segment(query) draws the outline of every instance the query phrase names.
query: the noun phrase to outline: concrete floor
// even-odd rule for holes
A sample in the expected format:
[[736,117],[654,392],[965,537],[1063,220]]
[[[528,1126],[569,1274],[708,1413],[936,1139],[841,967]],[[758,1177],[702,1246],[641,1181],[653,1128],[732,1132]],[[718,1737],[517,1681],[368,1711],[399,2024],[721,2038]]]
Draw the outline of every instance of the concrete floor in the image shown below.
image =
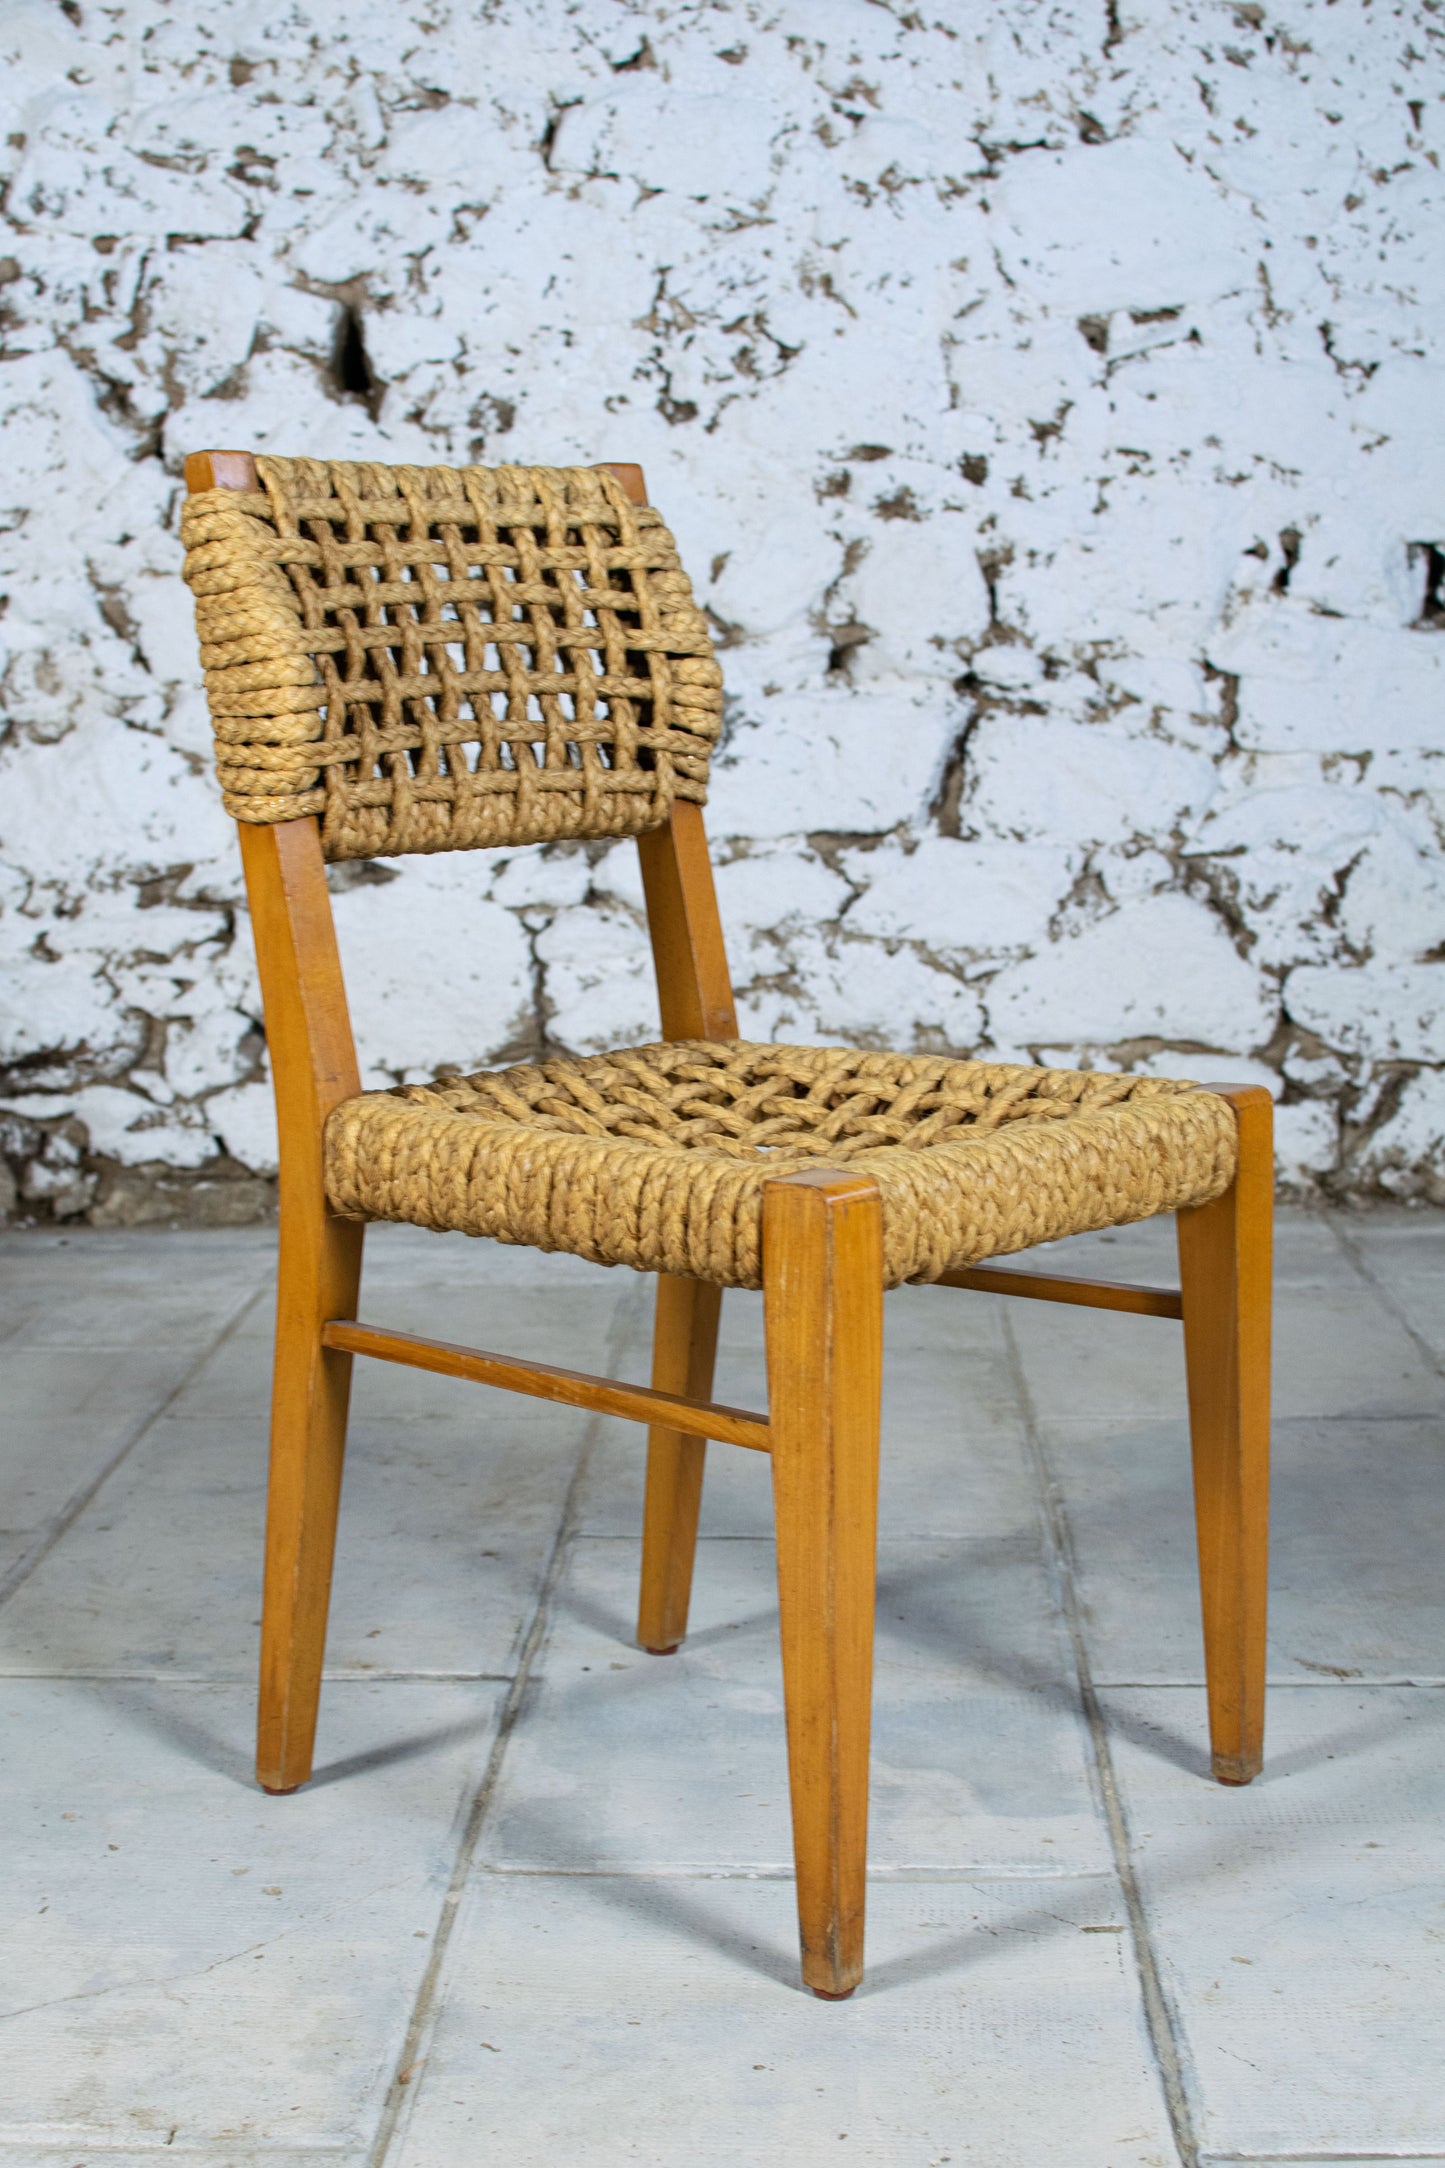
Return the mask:
[[[7,1864],[0,1891],[0,2168],[137,2168],[154,2160],[274,2168],[557,2168],[814,2168],[815,2163],[1103,2168],[1245,2161],[1445,2161],[1445,1214],[1283,1219],[1280,1237],[1272,1681],[1266,1775],[1245,1793],[1208,1782],[1178,1327],[930,1289],[889,1298],[868,1982],[849,2004],[826,2007],[798,1990],[765,1460],[712,1447],[692,1639],[665,1663],[631,1646],[642,1466],[640,1431],[393,1368],[359,1364],[317,1781],[289,1800],[250,1785],[273,1234],[18,1234],[0,1240],[0,1818]],[[647,1283],[558,1260],[385,1228],[371,1234],[364,1316],[634,1377],[646,1375]],[[1163,1222],[1058,1247],[1065,1268],[1167,1280],[1173,1230]],[[758,1298],[727,1298],[719,1398],[763,1405]]]

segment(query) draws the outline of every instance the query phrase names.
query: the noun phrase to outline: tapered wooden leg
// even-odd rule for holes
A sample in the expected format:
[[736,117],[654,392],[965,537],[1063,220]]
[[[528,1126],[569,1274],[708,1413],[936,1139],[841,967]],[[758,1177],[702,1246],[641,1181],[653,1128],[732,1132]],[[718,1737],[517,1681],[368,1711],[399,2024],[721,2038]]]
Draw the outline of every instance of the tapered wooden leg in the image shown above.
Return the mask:
[[[639,1645],[657,1655],[674,1653],[686,1632],[706,1450],[706,1441],[655,1424],[649,1428],[638,1630]],[[652,1373],[653,1387],[699,1400],[711,1395],[722,1289],[709,1283],[660,1275],[658,1281]]]
[[876,1184],[844,1173],[823,1171],[778,1179],[765,1187],[763,1251],[767,1354],[783,1668],[803,1979],[817,1995],[849,1995],[862,1977],[874,1610],[883,1287],[881,1206]]
[[1273,1180],[1272,1105],[1264,1087],[1239,1087],[1222,1092],[1234,1104],[1239,1126],[1239,1160],[1235,1183],[1218,1201],[1177,1215],[1213,1774],[1222,1784],[1246,1784],[1262,1766],[1265,1682]]
[[288,1216],[283,1195],[263,1612],[257,1758],[257,1779],[268,1792],[289,1792],[311,1775],[341,1483],[352,1357],[320,1346],[320,1325],[331,1318],[355,1318],[364,1226],[325,1215],[319,1201]]

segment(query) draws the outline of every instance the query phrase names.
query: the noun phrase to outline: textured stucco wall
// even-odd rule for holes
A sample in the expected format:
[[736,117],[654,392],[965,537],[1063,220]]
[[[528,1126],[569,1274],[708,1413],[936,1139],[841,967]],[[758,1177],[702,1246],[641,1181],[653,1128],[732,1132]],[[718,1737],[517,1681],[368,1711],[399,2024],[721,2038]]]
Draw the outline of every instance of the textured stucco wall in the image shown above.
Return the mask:
[[[211,443],[410,461],[642,459],[724,641],[731,723],[711,803],[745,1030],[1270,1080],[1280,1092],[1282,1171],[1344,1194],[1445,1192],[1445,883],[1439,855],[1445,710],[1445,402],[1431,340],[1442,312],[1440,0],[1218,5],[1177,0],[624,4],[626,0],[354,0],[11,2],[4,12],[3,487],[5,718],[0,724],[0,938],[8,1159],[25,1213],[242,1215],[257,1208],[272,1148],[260,1016],[232,836],[218,806],[174,526],[182,456]],[[352,868],[336,897],[367,1074],[379,1081],[559,1044],[581,1049],[655,1033],[631,846]]]

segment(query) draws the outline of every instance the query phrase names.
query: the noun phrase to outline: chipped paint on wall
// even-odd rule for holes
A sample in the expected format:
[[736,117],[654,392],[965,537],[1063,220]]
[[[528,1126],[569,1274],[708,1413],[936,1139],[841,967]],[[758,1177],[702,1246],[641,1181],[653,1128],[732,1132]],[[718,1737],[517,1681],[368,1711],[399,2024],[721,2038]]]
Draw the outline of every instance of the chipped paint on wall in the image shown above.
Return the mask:
[[[174,529],[184,453],[214,444],[409,461],[642,459],[724,648],[730,716],[709,813],[745,1031],[1267,1080],[1278,1094],[1282,1173],[1299,1189],[1445,1197],[1445,879],[1440,862],[1445,620],[1445,434],[1438,354],[1442,107],[1438,0],[1165,1],[915,8],[900,1],[357,0],[352,8],[13,0],[4,20],[4,231],[0,241],[4,701],[0,730],[1,1205],[28,1216],[247,1218],[265,1207],[274,1154],[263,1033],[233,838],[219,808]],[[335,887],[366,1075],[376,1081],[655,1033],[634,851],[601,845],[348,868]]]

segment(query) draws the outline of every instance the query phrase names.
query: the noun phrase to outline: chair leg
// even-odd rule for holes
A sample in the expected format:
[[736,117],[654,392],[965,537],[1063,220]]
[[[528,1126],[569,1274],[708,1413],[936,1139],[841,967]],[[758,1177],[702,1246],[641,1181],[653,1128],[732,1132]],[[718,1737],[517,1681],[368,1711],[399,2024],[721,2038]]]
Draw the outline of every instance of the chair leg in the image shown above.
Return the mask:
[[777,1179],[765,1186],[763,1245],[767,1355],[783,1669],[803,1980],[825,1999],[848,1996],[862,1978],[875,1579],[883,1285],[881,1206],[876,1184],[842,1172],[822,1171]]
[[364,1228],[313,1209],[288,1213],[283,1198],[273,1396],[257,1752],[257,1780],[267,1792],[292,1792],[311,1775],[344,1453],[352,1357],[320,1346],[320,1327],[327,1319],[355,1317]]
[[1213,1776],[1223,1784],[1246,1785],[1262,1767],[1266,1633],[1273,1169],[1272,1110],[1267,1090],[1257,1087],[1230,1092],[1239,1123],[1239,1158],[1235,1183],[1211,1204],[1178,1213],[1178,1230]]
[[[706,1451],[705,1440],[654,1424],[649,1430],[637,1641],[651,1654],[673,1654],[686,1633]],[[709,1283],[659,1274],[651,1383],[657,1389],[705,1400],[711,1395],[722,1289]]]

